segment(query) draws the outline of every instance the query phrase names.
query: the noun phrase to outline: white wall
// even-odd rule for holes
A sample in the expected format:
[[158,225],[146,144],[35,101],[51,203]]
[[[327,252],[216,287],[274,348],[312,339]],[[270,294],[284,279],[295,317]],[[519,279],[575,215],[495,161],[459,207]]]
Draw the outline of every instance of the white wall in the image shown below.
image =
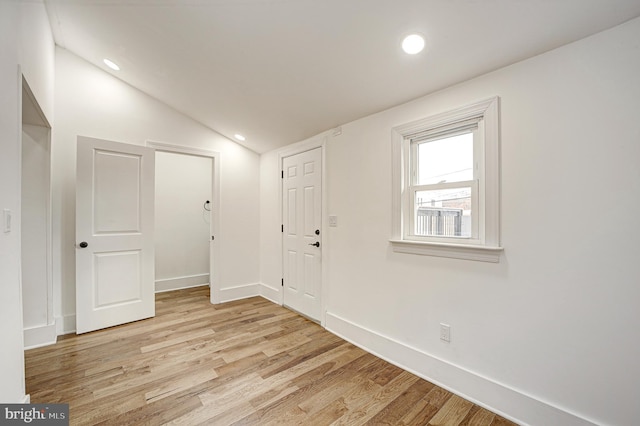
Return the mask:
[[20,184],[20,138],[19,129],[20,125],[18,63],[18,36],[17,7],[13,4],[1,2],[0,7],[0,48],[2,53],[0,61],[0,103],[0,171],[0,210],[11,209],[13,217],[13,228],[9,234],[0,229],[0,290],[3,296],[0,301],[0,339],[3,343],[0,347],[0,402],[20,402],[25,395],[24,378],[24,363],[22,353],[23,338],[22,333],[22,317],[19,272],[20,236],[19,232]]
[[47,244],[49,181],[49,152],[48,129],[40,126],[23,125],[22,140],[22,178],[21,217],[22,233],[21,248],[22,270],[23,316],[25,329],[48,325],[49,302]]
[[256,289],[259,276],[258,251],[259,232],[257,200],[259,196],[259,155],[227,139],[61,48],[56,48],[56,124],[52,146],[53,223],[54,251],[59,248],[61,270],[54,274],[54,288],[58,288],[60,304],[55,308],[60,331],[68,332],[74,330],[75,300],[75,190],[76,138],[81,135],[140,145],[150,141],[201,148],[220,152],[221,213],[219,243],[221,247],[220,272],[220,288],[225,289],[246,286]]
[[[326,157],[328,214],[338,216],[338,227],[325,229],[328,294],[326,327],[419,374],[524,423],[539,425],[603,424],[616,425],[636,424],[640,413],[636,398],[640,374],[640,316],[638,312],[640,273],[637,243],[640,238],[640,166],[640,18],[611,30],[386,111],[342,126],[342,135],[328,140]],[[502,240],[505,252],[498,264],[394,253],[389,243],[391,228],[391,128],[496,95],[501,96]],[[261,281],[275,289],[280,279],[280,235],[277,151],[261,157]],[[439,323],[451,324],[451,344],[439,341]]]
[[20,278],[20,251],[21,205],[20,189],[21,175],[20,171],[21,155],[21,107],[20,103],[21,81],[18,71],[19,65],[27,80],[34,83],[34,94],[51,124],[53,116],[53,44],[44,6],[39,3],[0,2],[0,107],[0,210],[8,209],[12,211],[13,225],[10,233],[0,232],[0,290],[2,294],[0,301],[0,369],[0,402],[25,402],[23,343],[23,326]]
[[164,291],[209,283],[209,249],[211,213],[204,210],[203,206],[206,200],[212,201],[212,158],[164,152],[156,152],[155,207],[155,267],[156,291]]
[[261,154],[260,171],[260,206],[261,210],[260,219],[260,281],[262,285],[262,295],[277,303],[281,303],[282,297],[281,293],[282,289],[281,282],[283,275],[282,264],[282,238],[281,227],[282,223],[281,208],[279,201],[279,187],[281,183],[281,167],[278,163],[279,158],[277,150]]
[[55,64],[55,46],[48,16],[43,2],[39,0],[29,2],[20,2],[19,15],[20,24],[19,29],[19,50],[22,72],[42,111],[50,124],[53,124]]

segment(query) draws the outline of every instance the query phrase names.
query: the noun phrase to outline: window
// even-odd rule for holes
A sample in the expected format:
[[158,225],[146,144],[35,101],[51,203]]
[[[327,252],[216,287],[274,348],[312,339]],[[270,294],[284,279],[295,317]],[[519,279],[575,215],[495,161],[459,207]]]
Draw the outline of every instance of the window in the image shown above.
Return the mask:
[[431,255],[494,262],[498,262],[502,249],[499,243],[499,142],[498,97],[472,105],[393,128],[394,194],[394,227],[391,241],[395,252]]

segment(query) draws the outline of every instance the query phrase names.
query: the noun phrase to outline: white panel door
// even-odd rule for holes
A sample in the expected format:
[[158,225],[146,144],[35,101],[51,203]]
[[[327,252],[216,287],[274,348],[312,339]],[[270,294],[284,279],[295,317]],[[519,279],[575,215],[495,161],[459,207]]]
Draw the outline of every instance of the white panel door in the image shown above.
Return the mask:
[[320,246],[321,236],[321,147],[289,157],[283,159],[283,269],[284,304],[289,307],[315,320],[321,320],[321,250]]
[[155,154],[153,149],[149,148],[78,136],[77,147],[76,235],[76,325],[78,334],[155,316],[154,277],[154,174]]

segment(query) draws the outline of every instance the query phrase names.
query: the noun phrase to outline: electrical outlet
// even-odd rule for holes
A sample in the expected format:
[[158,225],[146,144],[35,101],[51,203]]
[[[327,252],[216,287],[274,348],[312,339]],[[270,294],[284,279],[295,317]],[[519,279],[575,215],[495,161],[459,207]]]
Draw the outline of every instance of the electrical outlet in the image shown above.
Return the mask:
[[450,327],[451,328],[449,324],[440,323],[440,340],[447,342],[451,341]]

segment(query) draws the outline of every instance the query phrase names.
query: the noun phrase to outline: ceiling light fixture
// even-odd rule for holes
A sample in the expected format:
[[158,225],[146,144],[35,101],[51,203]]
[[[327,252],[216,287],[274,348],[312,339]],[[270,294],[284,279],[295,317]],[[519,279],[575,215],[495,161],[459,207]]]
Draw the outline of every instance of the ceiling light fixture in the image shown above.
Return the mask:
[[414,33],[407,36],[403,39],[402,44],[402,49],[408,54],[414,55],[420,52],[424,49],[425,44],[425,40],[423,36],[419,34]]
[[115,71],[119,71],[120,69],[120,67],[109,59],[105,58],[103,61],[108,67]]
[[246,139],[243,135],[239,134],[235,134],[234,137],[239,141],[245,141]]

